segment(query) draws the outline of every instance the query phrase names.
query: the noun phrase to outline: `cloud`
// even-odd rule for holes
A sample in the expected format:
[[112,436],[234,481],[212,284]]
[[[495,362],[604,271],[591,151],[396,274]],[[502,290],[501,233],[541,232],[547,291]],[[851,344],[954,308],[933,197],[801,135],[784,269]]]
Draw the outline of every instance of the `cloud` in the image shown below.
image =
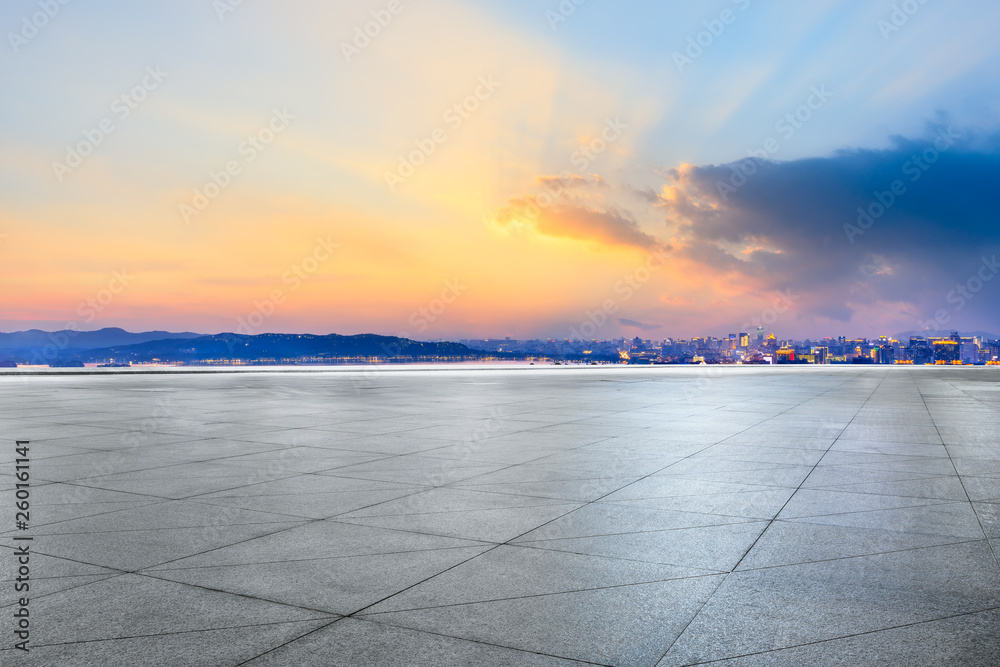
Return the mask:
[[[878,150],[845,149],[827,157],[775,162],[751,158],[723,165],[683,165],[671,171],[658,203],[667,215],[667,227],[677,241],[674,253],[720,275],[738,276],[750,292],[794,286],[806,293],[799,315],[848,321],[859,308],[892,303],[911,312],[932,313],[946,304],[952,289],[974,275],[985,257],[1000,250],[995,189],[1000,179],[1000,135],[983,135],[938,125],[920,139],[893,137],[889,148]],[[986,326],[996,326],[1000,309],[1000,279],[960,307],[953,298],[954,316],[974,310]]]
[[646,323],[625,318],[620,318],[616,320],[618,324],[624,327],[646,331],[653,331],[662,328],[661,325]]
[[602,246],[638,248],[644,250],[665,250],[666,246],[661,240],[643,231],[637,222],[624,213],[608,210],[604,211],[575,203],[560,203],[544,206],[547,200],[532,195],[510,199],[506,206],[497,212],[494,220],[501,229],[530,228],[540,235],[554,238],[593,242]]
[[638,187],[626,184],[624,187],[626,192],[643,202],[654,204],[662,204],[660,193],[649,187]]
[[[535,182],[546,188],[541,194],[513,198],[495,215],[494,224],[501,229],[589,243],[602,247],[670,251],[670,267],[652,287],[659,305],[643,319],[651,321],[669,317],[673,322],[716,323],[741,322],[767,312],[772,294],[790,289],[801,295],[774,328],[813,335],[839,331],[856,335],[918,328],[943,311],[949,327],[1000,329],[1000,274],[991,282],[978,279],[979,270],[1000,251],[1000,229],[993,191],[1000,178],[1000,135],[935,125],[919,138],[891,137],[886,149],[843,149],[828,156],[781,162],[751,158],[723,164],[683,164],[656,173],[663,179],[659,188],[627,183],[611,183],[596,176],[538,177]],[[637,329],[643,322],[622,319],[618,326]]]
[[592,174],[588,176],[582,176],[574,174],[564,175],[544,175],[536,177],[536,183],[550,189],[558,189],[562,188],[571,189],[583,189],[606,188],[610,187],[608,182],[604,178],[597,174]]

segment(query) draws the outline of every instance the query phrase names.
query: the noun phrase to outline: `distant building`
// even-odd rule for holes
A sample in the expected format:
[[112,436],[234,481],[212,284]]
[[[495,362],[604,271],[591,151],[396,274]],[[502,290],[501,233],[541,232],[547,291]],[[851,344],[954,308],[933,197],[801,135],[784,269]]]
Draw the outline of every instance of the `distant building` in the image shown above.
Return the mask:
[[972,364],[979,362],[979,349],[977,345],[973,343],[962,342],[959,346],[959,358],[963,363]]
[[906,350],[906,358],[916,364],[926,364],[933,363],[934,359],[934,352],[927,338],[920,336],[912,336],[909,340],[909,344]]
[[777,351],[775,357],[777,363],[791,363],[796,361],[796,356],[794,348],[782,348]]
[[947,339],[933,341],[933,346],[935,362],[955,362],[960,361],[960,345],[958,341]]
[[873,349],[873,362],[879,364],[894,364],[896,359],[895,351],[892,345],[887,343],[885,343]]

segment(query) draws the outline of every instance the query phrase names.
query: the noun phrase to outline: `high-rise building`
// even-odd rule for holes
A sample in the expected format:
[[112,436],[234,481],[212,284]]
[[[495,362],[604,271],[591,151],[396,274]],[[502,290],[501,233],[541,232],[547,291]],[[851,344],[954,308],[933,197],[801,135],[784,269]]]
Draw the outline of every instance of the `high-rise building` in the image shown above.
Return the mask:
[[741,332],[739,335],[739,346],[744,349],[749,348],[749,334],[745,332]]
[[972,343],[962,342],[959,346],[959,358],[963,363],[970,364],[978,362],[979,350],[978,346]]
[[873,360],[879,364],[894,364],[896,358],[895,351],[892,345],[886,342],[873,349]]
[[795,361],[796,357],[794,348],[781,348],[776,351],[776,363],[790,363]]
[[933,345],[935,362],[951,362],[960,360],[960,356],[959,343],[954,340],[945,339],[934,341]]
[[920,336],[911,336],[909,340],[909,345],[906,351],[906,357],[915,364],[924,364],[933,363],[934,357],[934,352],[927,338]]
[[758,348],[763,347],[764,337],[764,328],[758,325],[756,333],[757,343]]

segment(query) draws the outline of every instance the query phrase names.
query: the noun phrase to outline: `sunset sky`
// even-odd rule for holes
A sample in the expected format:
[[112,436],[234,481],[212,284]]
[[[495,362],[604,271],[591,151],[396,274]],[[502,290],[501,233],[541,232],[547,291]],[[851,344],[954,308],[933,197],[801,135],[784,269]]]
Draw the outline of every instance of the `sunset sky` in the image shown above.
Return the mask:
[[985,0],[884,2],[720,0],[709,2],[354,0],[174,0],[170,2],[11,0],[0,8],[4,43],[0,51],[0,330],[120,327],[218,333],[254,321],[253,332],[378,333],[425,339],[472,337],[567,337],[585,321],[599,323],[597,338],[725,335],[760,320],[780,337],[874,336],[924,328],[1000,331],[1000,205],[1000,5]]

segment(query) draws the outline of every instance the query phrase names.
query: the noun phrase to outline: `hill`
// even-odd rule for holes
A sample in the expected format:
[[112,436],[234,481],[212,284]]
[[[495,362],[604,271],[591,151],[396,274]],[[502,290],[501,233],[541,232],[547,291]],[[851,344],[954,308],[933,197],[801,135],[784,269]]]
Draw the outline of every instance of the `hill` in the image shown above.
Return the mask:
[[76,350],[105,348],[111,346],[136,344],[165,339],[186,339],[199,337],[204,335],[190,332],[174,333],[163,331],[150,331],[138,333],[132,333],[119,328],[105,328],[95,331],[76,331],[67,329],[53,332],[47,332],[37,329],[8,333],[0,333],[0,351],[41,349],[52,344],[59,348]]
[[336,362],[373,358],[402,361],[419,360],[457,360],[482,358],[486,354],[474,351],[459,343],[445,342],[436,343],[420,342],[402,338],[370,334],[352,335],[269,334],[249,335],[225,333],[188,339],[168,339],[82,351],[76,357],[84,362],[104,362],[112,359],[116,362],[179,362],[189,364],[225,361],[237,361],[243,363],[279,363],[283,362],[312,363]]

